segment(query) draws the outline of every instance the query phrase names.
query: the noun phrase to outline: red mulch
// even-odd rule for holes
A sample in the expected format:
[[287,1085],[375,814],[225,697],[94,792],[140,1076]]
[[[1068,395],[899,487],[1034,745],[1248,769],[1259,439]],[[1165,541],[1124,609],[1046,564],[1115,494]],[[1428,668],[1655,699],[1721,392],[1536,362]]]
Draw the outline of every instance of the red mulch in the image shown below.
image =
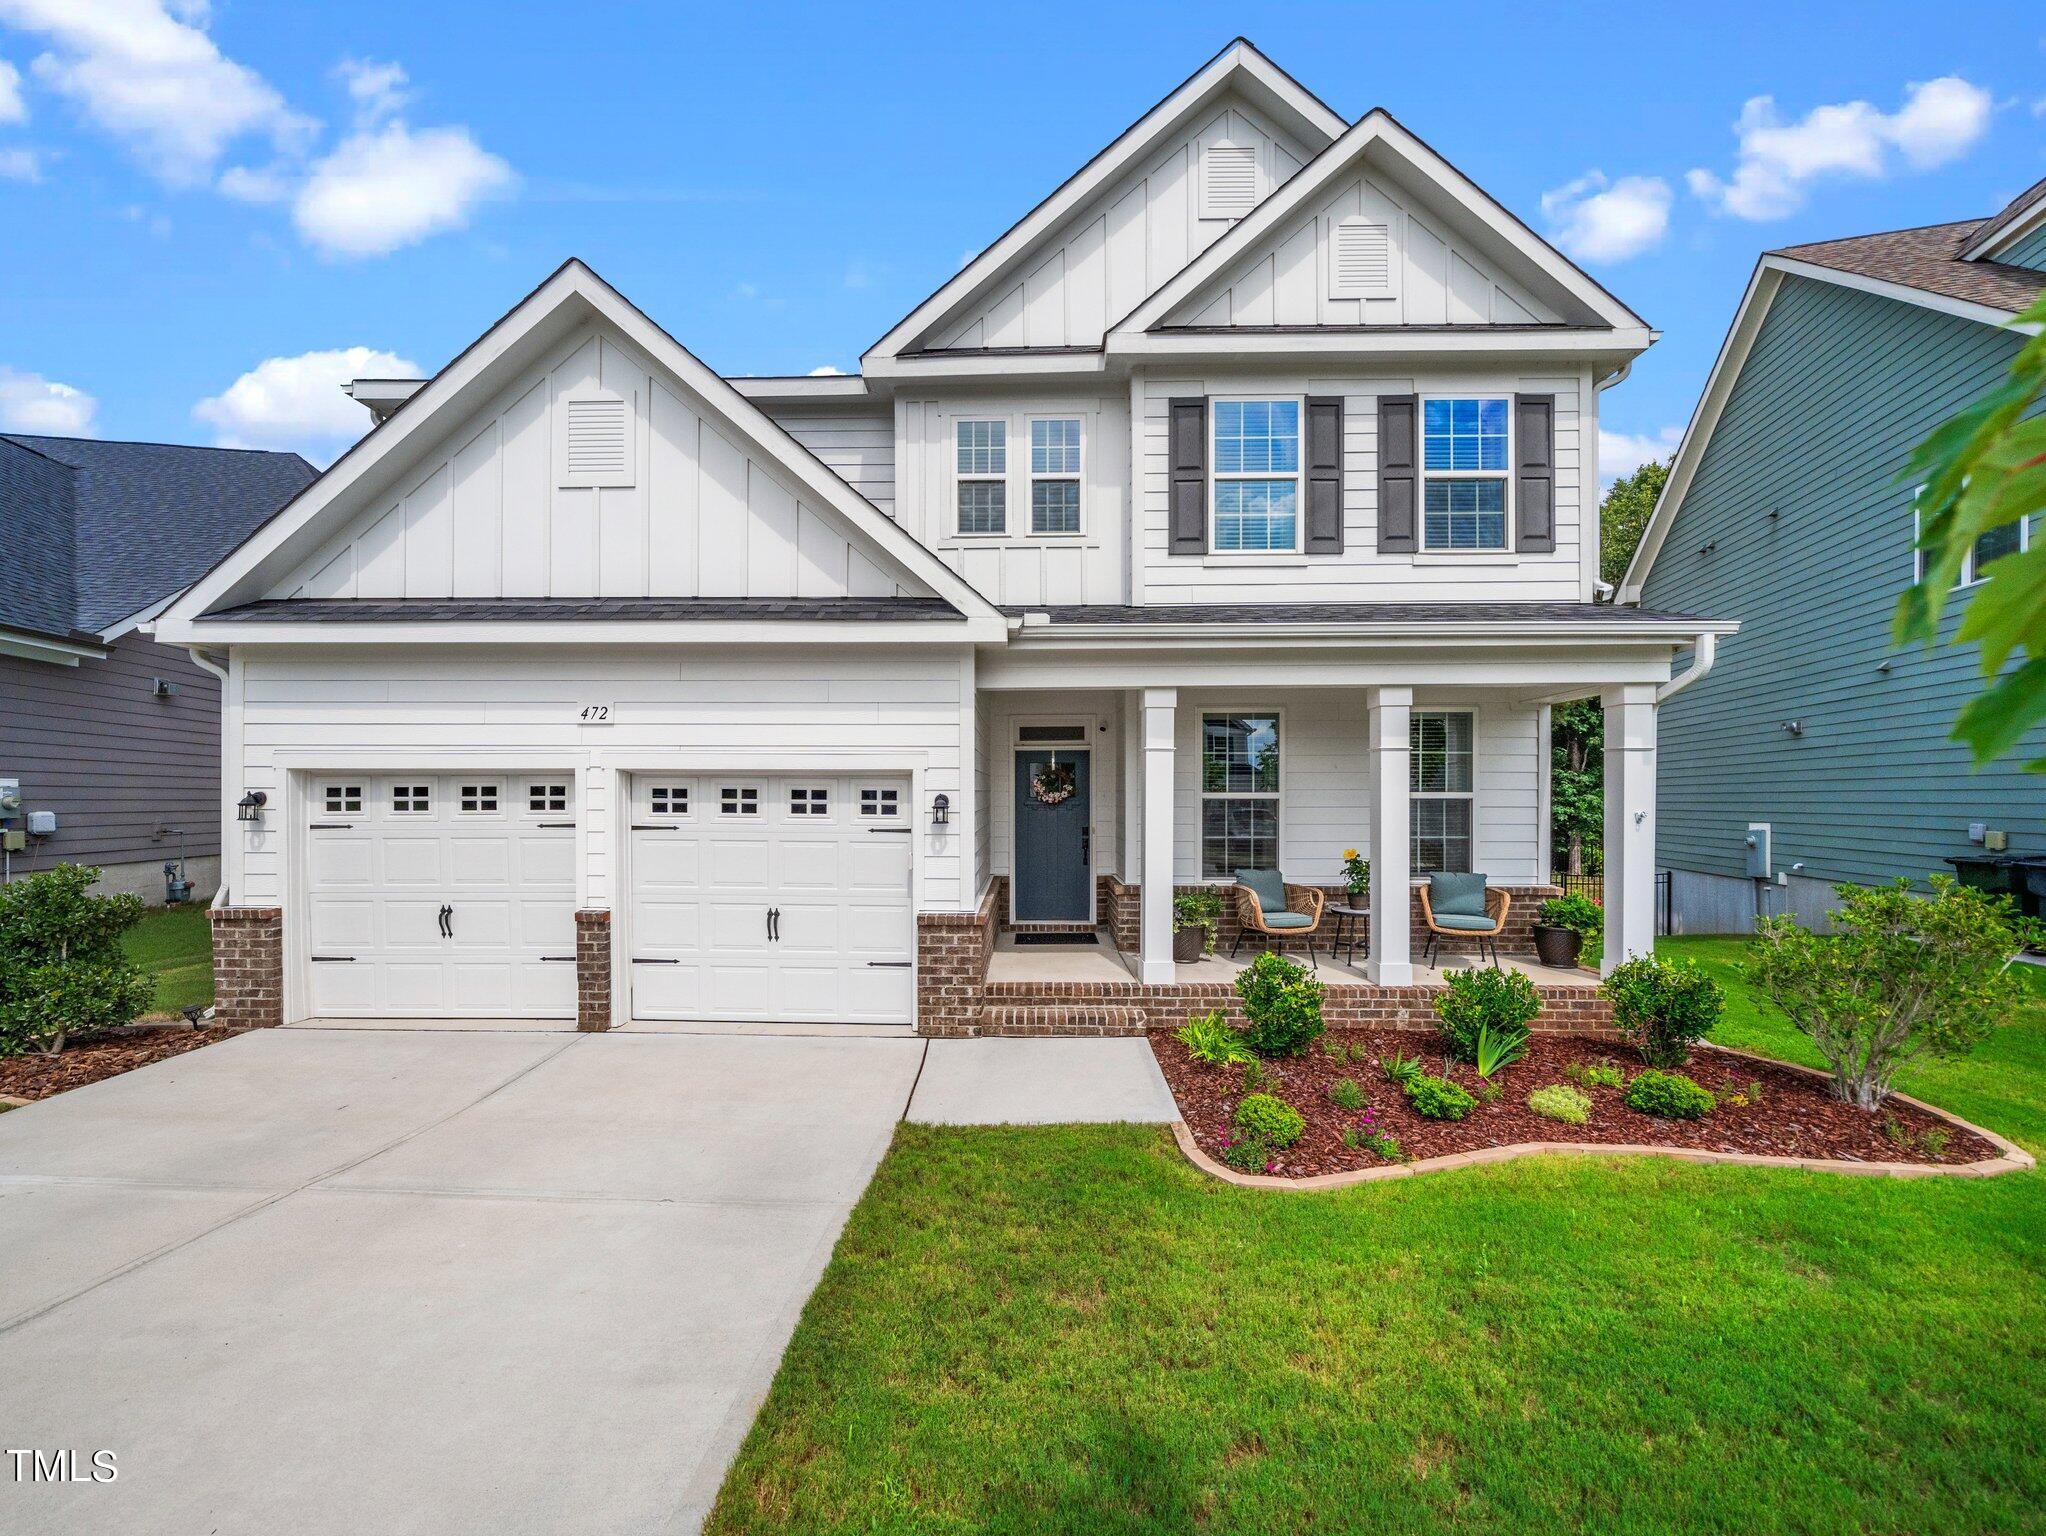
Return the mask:
[[55,1057],[39,1053],[0,1059],[0,1095],[37,1100],[110,1077],[232,1037],[242,1031],[225,1028],[196,1029],[174,1026],[141,1033],[113,1035],[67,1047]]
[[[1615,1062],[1629,1078],[1644,1069],[1637,1056],[1622,1045],[1563,1035],[1535,1034],[1525,1058],[1493,1075],[1502,1095],[1456,1123],[1420,1117],[1376,1063],[1394,1053],[1421,1058],[1424,1071],[1453,1080],[1475,1094],[1483,1084],[1472,1066],[1445,1060],[1438,1036],[1416,1031],[1331,1031],[1304,1056],[1263,1064],[1277,1083],[1269,1089],[1301,1112],[1308,1123],[1300,1141],[1277,1156],[1274,1175],[1302,1177],[1384,1165],[1382,1158],[1342,1144],[1342,1129],[1360,1123],[1365,1111],[1339,1112],[1326,1096],[1332,1082],[1352,1077],[1363,1092],[1374,1127],[1395,1136],[1409,1160],[1533,1141],[1631,1143],[1756,1154],[1871,1162],[1966,1163],[2000,1155],[1993,1143],[1901,1102],[1870,1114],[1831,1098],[1825,1080],[1780,1066],[1699,1049],[1682,1071],[1716,1094],[1761,1082],[1761,1099],[1743,1106],[1722,1105],[1699,1121],[1665,1120],[1630,1110],[1616,1087],[1581,1088],[1594,1102],[1586,1125],[1574,1126],[1541,1117],[1526,1107],[1531,1090],[1566,1080],[1561,1069],[1572,1063]],[[1183,1117],[1203,1150],[1220,1161],[1241,1086],[1242,1069],[1199,1065],[1169,1031],[1148,1036]],[[1934,1157],[1916,1138],[1935,1127],[1950,1137],[1941,1155]],[[1912,1139],[1905,1145],[1884,1132],[1884,1121],[1892,1116]],[[1323,1048],[1333,1042],[1352,1057],[1339,1064]]]

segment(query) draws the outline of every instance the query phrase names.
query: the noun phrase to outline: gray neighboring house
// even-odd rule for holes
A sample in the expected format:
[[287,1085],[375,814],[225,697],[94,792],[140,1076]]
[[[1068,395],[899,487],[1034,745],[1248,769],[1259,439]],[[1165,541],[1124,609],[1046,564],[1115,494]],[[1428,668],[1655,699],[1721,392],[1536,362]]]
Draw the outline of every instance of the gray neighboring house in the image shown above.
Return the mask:
[[[0,781],[19,782],[20,813],[0,818],[0,827],[25,833],[25,848],[0,855],[0,873],[16,876],[69,861],[103,868],[103,888],[133,892],[156,904],[166,899],[165,862],[184,856],[195,899],[206,900],[218,885],[220,824],[220,683],[181,650],[158,645],[137,629],[315,477],[315,469],[296,454],[0,433],[0,535],[10,555],[0,566]],[[40,834],[38,812],[54,815],[55,831]]]
[[[1618,597],[1650,608],[1726,614],[1741,621],[1707,675],[1661,708],[1657,867],[1670,872],[1674,932],[1746,932],[1758,910],[1818,917],[1833,903],[1832,886],[1952,872],[1948,858],[1983,853],[2003,833],[2011,853],[2046,854],[2046,783],[2018,765],[2046,754],[2046,728],[1979,773],[1948,730],[1981,683],[1974,647],[1896,650],[1889,639],[1897,598],[1916,578],[1914,490],[1898,480],[1913,447],[1942,421],[2003,379],[2024,338],[2008,324],[2046,289],[2046,180],[1994,217],[1790,247],[1761,258]],[[2043,534],[2034,526],[1986,535],[1971,556],[1964,586],[1992,559]],[[1767,827],[1768,867],[1760,880],[1749,873],[1747,836],[1755,825]],[[1967,598],[1961,591],[1944,623],[1950,638]]]

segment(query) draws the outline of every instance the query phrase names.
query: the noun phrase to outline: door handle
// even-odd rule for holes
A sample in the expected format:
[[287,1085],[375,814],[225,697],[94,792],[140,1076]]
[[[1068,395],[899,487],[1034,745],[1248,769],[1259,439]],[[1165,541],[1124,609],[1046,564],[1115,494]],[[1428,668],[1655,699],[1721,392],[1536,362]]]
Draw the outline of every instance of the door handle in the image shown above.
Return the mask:
[[781,937],[779,931],[780,910],[777,906],[769,911],[769,934],[771,941],[779,943]]
[[443,937],[452,937],[451,919],[452,915],[452,905],[445,904],[439,909],[438,918],[440,932]]

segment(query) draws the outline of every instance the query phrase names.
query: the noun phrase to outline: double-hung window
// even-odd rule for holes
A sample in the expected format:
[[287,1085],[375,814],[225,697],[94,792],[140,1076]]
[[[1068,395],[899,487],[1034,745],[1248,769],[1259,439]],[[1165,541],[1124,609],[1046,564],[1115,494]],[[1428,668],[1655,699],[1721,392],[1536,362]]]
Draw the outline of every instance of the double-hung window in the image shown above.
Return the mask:
[[1474,791],[1474,716],[1467,711],[1414,711],[1410,718],[1410,852],[1412,873],[1469,872],[1472,866]]
[[1006,532],[1006,420],[962,420],[956,423],[956,469],[958,532],[963,535],[999,535]]
[[1078,418],[1033,419],[1030,423],[1031,530],[1032,534],[1077,534],[1081,529],[1081,424]]
[[1208,714],[1202,720],[1202,872],[1204,878],[1230,878],[1238,868],[1277,869],[1279,860],[1280,786],[1279,719],[1274,715]]
[[1298,550],[1300,529],[1301,403],[1298,399],[1260,400],[1216,399],[1212,404],[1212,534],[1208,548],[1219,553],[1290,553]]
[[1423,549],[1450,551],[1502,551],[1508,548],[1507,522],[1511,401],[1502,397],[1426,398],[1423,403]]
[[[1960,588],[1970,586],[1983,579],[1983,567],[2003,556],[2021,552],[2029,547],[2029,517],[2022,517],[2012,522],[1989,530],[1978,537],[1964,555],[1955,587]],[[1915,548],[1920,516],[1914,505],[1914,580],[1921,582],[1926,578],[1928,551]]]

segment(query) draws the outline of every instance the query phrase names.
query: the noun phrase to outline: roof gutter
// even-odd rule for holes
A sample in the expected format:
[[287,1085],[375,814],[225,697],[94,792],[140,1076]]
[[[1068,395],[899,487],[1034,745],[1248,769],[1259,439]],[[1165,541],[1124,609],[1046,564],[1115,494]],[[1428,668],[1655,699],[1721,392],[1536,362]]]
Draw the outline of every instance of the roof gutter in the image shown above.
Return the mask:
[[1657,689],[1655,702],[1660,705],[1700,680],[1710,672],[1716,658],[1717,633],[1705,630],[1696,637],[1691,665]]

